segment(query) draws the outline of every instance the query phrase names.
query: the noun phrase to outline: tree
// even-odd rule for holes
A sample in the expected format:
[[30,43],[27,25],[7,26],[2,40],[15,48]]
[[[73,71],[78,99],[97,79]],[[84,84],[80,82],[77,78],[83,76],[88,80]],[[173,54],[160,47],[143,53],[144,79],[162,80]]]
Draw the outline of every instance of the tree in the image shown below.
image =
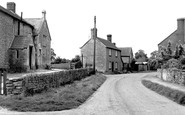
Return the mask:
[[150,56],[151,54],[150,59],[155,59],[159,57],[159,52],[156,50],[150,53]]
[[56,55],[53,48],[51,48],[51,60],[54,61],[56,57]]
[[76,55],[75,58],[72,59],[71,62],[76,62],[80,61],[80,56],[78,55]]
[[138,62],[139,61],[143,62],[148,61],[147,53],[146,55],[143,49],[142,51],[141,48],[139,51],[135,53],[135,58]]

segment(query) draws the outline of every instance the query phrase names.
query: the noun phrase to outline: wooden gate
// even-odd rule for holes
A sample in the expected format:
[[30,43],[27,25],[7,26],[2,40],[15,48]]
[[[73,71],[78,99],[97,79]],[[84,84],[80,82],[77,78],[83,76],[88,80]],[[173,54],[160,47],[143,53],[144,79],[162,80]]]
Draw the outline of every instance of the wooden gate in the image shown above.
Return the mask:
[[3,95],[7,95],[6,86],[7,74],[7,70],[5,69],[0,69],[0,94]]

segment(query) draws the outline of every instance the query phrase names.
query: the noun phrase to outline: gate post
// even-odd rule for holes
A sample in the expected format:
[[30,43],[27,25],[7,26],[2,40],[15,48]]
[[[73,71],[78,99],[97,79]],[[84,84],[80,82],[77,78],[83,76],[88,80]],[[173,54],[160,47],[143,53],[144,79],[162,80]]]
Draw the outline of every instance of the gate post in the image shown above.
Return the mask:
[[3,95],[7,95],[6,85],[7,75],[7,70],[5,69],[0,68],[0,94]]
[[7,95],[6,85],[7,77],[7,71],[8,70],[4,69],[3,74],[3,87],[4,95]]

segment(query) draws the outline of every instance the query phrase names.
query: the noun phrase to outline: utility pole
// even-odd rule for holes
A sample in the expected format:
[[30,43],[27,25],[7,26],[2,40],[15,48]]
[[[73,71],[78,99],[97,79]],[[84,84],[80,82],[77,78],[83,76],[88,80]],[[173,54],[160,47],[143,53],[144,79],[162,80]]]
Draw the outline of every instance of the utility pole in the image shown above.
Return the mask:
[[96,33],[97,35],[96,30],[96,16],[94,16],[94,25],[93,32],[94,46],[94,53],[93,57],[94,55],[93,60],[93,72],[95,75],[96,71],[96,67],[95,69],[96,65],[96,58],[95,60],[96,56],[96,36],[97,38]]

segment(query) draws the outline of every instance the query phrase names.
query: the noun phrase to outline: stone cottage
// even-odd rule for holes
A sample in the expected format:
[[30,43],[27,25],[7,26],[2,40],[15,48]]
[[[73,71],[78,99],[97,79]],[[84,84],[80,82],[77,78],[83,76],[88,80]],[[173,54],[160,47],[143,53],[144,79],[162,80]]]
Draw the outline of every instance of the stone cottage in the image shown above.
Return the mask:
[[177,29],[166,38],[158,44],[158,50],[159,48],[159,51],[161,46],[165,46],[165,48],[168,44],[168,42],[171,42],[173,52],[175,49],[176,45],[178,45],[182,44],[184,47],[185,41],[185,27],[184,29],[185,25],[185,18],[180,18],[178,19],[177,20]]
[[[31,70],[36,68],[37,63],[39,59],[37,58],[39,49],[37,46],[38,46],[39,42],[38,42],[40,38],[39,37],[40,33],[44,33],[45,32],[39,32],[35,25],[23,19],[22,14],[22,12],[20,17],[16,13],[16,4],[13,2],[8,2],[7,5],[7,9],[6,9],[1,6],[0,7],[0,54],[1,52],[0,59],[0,68],[10,68],[8,69],[17,71],[17,69],[21,70],[22,71],[26,71]],[[50,47],[50,43],[51,37],[50,39],[49,31],[48,32],[45,36],[49,36],[49,38],[45,37],[47,42],[47,48]],[[46,57],[45,55],[46,58],[50,59],[50,51],[49,49]],[[46,25],[42,27],[48,29],[48,27],[46,27],[47,23],[42,25]],[[41,54],[43,54],[42,52],[43,48],[39,48],[41,49]],[[38,65],[43,65],[41,61]],[[43,29],[41,29],[41,31],[46,31]],[[50,64],[49,60],[47,64]],[[45,34],[43,34],[43,39],[44,37]]]
[[96,49],[95,52],[95,69],[98,71],[102,72],[106,72],[121,71],[122,66],[121,61],[121,56],[120,58],[121,52],[121,50],[120,49],[116,47],[115,43],[112,43],[112,35],[107,35],[107,40],[105,39],[103,39],[97,36],[97,34],[96,21],[95,21],[93,30],[92,28],[91,31],[91,37],[81,48],[81,53],[83,65],[83,67],[91,67],[93,66],[94,48],[94,40],[95,42]]
[[50,65],[51,61],[51,50],[50,52],[51,46],[51,38],[47,22],[46,17],[46,11],[44,11],[42,12],[43,16],[42,18],[26,18],[25,20],[31,24],[34,25],[35,31],[34,30],[35,34],[35,41],[36,57],[36,68],[44,68],[47,66],[45,65]]
[[131,68],[131,64],[133,60],[133,52],[131,47],[122,47],[118,48],[121,50],[121,60],[123,64],[123,68],[121,69],[125,70],[129,70],[127,69]]

